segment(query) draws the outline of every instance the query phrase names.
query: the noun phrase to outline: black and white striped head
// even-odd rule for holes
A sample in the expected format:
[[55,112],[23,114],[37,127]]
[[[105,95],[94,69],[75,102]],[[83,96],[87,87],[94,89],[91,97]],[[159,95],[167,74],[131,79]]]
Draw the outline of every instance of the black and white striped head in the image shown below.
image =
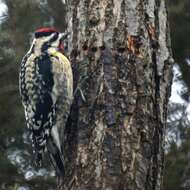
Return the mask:
[[64,48],[64,45],[63,40],[65,39],[66,35],[63,33],[59,33],[56,29],[50,28],[41,28],[35,31],[35,36],[33,46],[34,44],[34,49],[35,49],[42,52],[48,50],[46,49],[53,47],[51,48],[56,48],[61,52],[63,52]]

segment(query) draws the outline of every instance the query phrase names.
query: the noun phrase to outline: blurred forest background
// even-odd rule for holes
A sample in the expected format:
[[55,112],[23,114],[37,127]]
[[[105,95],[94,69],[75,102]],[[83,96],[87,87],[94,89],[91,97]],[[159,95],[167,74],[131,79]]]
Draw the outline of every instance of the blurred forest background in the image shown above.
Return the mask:
[[[4,13],[0,17],[0,96],[0,186],[0,190],[51,190],[55,189],[55,185],[54,174],[51,168],[47,169],[49,164],[47,160],[46,166],[41,169],[36,169],[33,164],[28,136],[25,125],[24,114],[19,95],[18,86],[18,73],[19,65],[23,56],[29,47],[33,31],[37,28],[43,26],[52,26],[57,28],[61,31],[64,31],[64,14],[65,8],[62,0],[1,0],[0,6],[5,5]],[[190,105],[189,105],[190,91],[190,0],[167,0],[171,30],[172,46],[174,56],[176,63],[174,67],[174,82],[172,90],[172,96],[170,100],[168,120],[166,132],[166,146],[165,150],[166,154],[165,163],[164,186],[164,190],[190,190]]]

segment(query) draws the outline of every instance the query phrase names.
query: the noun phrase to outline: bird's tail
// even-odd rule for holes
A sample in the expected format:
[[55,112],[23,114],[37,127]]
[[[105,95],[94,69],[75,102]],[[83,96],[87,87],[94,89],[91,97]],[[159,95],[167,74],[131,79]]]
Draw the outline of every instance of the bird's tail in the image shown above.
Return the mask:
[[62,179],[63,179],[65,174],[64,163],[63,155],[58,148],[55,143],[52,143],[54,142],[50,139],[48,140],[47,141],[47,148],[50,158],[50,160],[53,166],[56,171],[58,176]]

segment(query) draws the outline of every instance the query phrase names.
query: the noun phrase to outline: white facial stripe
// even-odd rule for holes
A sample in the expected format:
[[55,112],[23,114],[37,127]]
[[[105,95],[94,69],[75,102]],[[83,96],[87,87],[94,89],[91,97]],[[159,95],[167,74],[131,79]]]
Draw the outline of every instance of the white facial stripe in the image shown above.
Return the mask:
[[53,32],[50,36],[44,37],[42,37],[46,40],[43,42],[50,42],[51,40],[52,39],[53,39],[56,34],[54,33]]
[[59,46],[61,37],[62,37],[61,34],[58,34],[58,38],[52,43],[51,42],[51,47],[56,47],[57,48]]
[[33,51],[33,47],[34,48],[36,43],[36,39],[34,38],[30,47],[29,51],[26,53],[29,54]]

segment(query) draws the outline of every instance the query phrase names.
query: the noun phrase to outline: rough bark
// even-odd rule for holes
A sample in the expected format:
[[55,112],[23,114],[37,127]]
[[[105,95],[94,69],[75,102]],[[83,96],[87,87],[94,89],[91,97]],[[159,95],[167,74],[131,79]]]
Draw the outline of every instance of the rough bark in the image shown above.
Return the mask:
[[65,144],[65,158],[66,174],[64,183],[60,189],[69,190],[90,190],[88,189],[99,190],[156,190],[161,189],[163,173],[164,151],[164,131],[166,120],[168,97],[169,99],[172,77],[172,62],[167,17],[167,13],[164,0],[70,0],[68,6],[68,30],[71,34],[69,41],[68,48],[73,67],[76,85],[82,89],[82,94],[79,89],[77,91],[71,113],[65,133],[64,146]]

